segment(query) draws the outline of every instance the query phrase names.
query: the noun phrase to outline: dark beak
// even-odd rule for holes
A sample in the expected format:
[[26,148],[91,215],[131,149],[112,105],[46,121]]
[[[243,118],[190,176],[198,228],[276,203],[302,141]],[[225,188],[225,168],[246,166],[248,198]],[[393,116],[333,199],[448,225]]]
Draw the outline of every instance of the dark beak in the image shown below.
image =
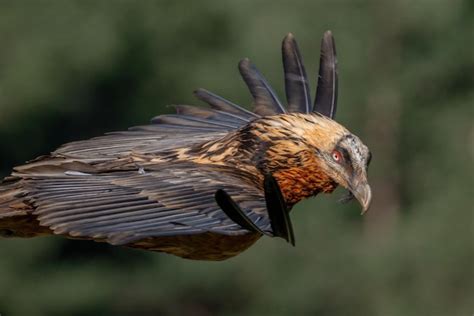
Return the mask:
[[362,211],[361,214],[364,214],[369,208],[371,203],[372,195],[371,189],[368,183],[366,174],[362,174],[355,177],[353,182],[350,187],[350,190],[356,199],[358,200],[362,207]]

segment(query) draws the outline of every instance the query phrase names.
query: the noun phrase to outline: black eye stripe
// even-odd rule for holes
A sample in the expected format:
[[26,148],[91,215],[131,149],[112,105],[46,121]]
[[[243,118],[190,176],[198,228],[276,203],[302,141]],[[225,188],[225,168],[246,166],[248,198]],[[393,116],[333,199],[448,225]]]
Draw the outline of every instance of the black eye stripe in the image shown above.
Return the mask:
[[342,152],[343,155],[346,162],[347,161],[349,163],[351,163],[351,161],[352,163],[351,158],[347,150],[345,149],[343,149]]

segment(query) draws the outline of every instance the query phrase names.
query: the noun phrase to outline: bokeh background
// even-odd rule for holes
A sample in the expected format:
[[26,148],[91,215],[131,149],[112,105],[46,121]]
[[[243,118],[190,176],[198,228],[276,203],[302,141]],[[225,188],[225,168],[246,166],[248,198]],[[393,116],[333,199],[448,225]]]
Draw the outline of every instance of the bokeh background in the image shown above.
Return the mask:
[[154,115],[171,111],[168,104],[198,104],[191,92],[201,86],[249,107],[251,98],[235,67],[240,58],[250,57],[283,97],[280,41],[289,32],[296,34],[314,90],[319,57],[320,39],[324,31],[331,28],[336,38],[340,75],[338,120],[363,139],[374,153],[369,176],[375,193],[372,210],[362,218],[357,203],[342,205],[337,202],[343,191],[309,200],[297,205],[292,213],[298,245],[294,249],[280,240],[263,238],[245,253],[223,262],[196,262],[167,255],[113,247],[103,244],[49,237],[27,240],[0,240],[0,312],[1,316],[26,315],[399,315],[472,315],[474,311],[474,229],[473,224],[474,84],[474,2],[469,0],[371,1],[79,1],[0,1],[0,176],[8,175],[12,166],[54,150],[59,144],[145,123]]

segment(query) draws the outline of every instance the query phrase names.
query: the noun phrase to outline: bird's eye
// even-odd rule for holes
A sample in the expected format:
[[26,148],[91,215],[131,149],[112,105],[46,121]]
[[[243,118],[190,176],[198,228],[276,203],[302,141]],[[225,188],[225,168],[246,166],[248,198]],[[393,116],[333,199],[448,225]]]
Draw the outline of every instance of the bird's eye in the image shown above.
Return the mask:
[[334,161],[339,162],[341,161],[342,156],[340,152],[336,150],[335,149],[332,153],[332,157]]

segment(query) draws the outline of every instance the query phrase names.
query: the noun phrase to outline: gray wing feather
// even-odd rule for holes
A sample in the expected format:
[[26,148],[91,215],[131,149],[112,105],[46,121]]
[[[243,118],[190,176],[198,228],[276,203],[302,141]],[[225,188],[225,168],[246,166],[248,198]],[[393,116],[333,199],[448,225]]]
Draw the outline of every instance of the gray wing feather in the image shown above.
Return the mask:
[[250,111],[240,106],[225,99],[224,98],[204,89],[199,89],[194,92],[194,94],[197,98],[207,103],[214,109],[228,113],[232,113],[241,117],[245,119],[250,119],[248,120],[254,119],[260,117],[259,115]]
[[287,97],[289,112],[310,113],[312,106],[309,85],[302,58],[297,44],[292,34],[290,32],[284,39],[282,43],[282,52],[285,80],[285,89]]
[[264,230],[271,230],[262,191],[240,177],[222,168],[197,166],[187,163],[169,165],[141,174],[134,171],[121,171],[95,175],[62,175],[43,177],[38,176],[28,179],[29,198],[36,207],[35,213],[41,225],[48,227],[58,234],[66,234],[77,237],[101,238],[113,244],[124,244],[144,238],[210,232],[232,235],[247,234],[246,230],[231,221],[219,207],[214,199],[214,192],[219,189],[224,189],[229,192],[246,213],[251,218]]
[[326,31],[321,42],[321,47],[320,64],[317,89],[313,111],[318,112],[333,119],[335,116],[337,106],[338,86],[337,58],[336,55],[335,42],[331,32]]
[[254,99],[255,113],[262,116],[271,115],[282,113],[286,113],[287,111],[279,100],[275,92],[264,77],[258,70],[255,65],[251,63],[249,59],[242,59],[239,64],[239,70]]

